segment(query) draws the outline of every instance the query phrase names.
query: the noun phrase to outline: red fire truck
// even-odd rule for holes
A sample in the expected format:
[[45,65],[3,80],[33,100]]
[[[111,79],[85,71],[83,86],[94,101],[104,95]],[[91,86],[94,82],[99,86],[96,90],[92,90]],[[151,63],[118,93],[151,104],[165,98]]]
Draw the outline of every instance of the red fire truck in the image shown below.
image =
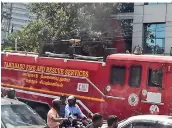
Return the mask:
[[[111,114],[118,116],[120,120],[133,115],[146,114],[159,114],[172,115],[172,57],[168,56],[152,55],[119,54],[112,54],[107,56],[105,61],[93,61],[95,58],[91,57],[85,61],[84,58],[89,58],[78,55],[71,59],[56,54],[48,53],[46,57],[42,57],[35,53],[19,52],[12,51],[10,52],[1,52],[1,69],[2,73],[1,80],[2,89],[15,88],[19,99],[25,102],[37,111],[41,115],[45,117],[53,99],[57,98],[63,94],[67,96],[72,95],[76,96],[78,104],[85,113],[93,114],[100,111],[106,119]],[[96,58],[98,60],[101,58]]]

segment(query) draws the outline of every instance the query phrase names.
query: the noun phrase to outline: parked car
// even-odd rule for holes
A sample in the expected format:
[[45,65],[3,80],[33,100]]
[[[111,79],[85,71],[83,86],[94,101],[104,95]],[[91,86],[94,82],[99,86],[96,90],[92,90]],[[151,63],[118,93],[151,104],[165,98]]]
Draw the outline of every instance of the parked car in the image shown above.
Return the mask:
[[27,105],[24,103],[17,100],[10,99],[6,98],[1,98],[1,128],[48,128],[48,127],[45,121],[32,109]]
[[118,128],[172,128],[172,116],[160,115],[140,115],[138,116],[134,116],[120,122],[119,121]]

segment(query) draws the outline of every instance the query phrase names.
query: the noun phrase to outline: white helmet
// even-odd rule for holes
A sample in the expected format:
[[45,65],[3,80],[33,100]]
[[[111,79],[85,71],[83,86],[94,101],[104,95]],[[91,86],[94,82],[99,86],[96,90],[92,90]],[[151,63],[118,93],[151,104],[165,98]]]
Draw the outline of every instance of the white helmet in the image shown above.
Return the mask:
[[68,100],[72,100],[76,99],[75,96],[72,95],[68,97]]

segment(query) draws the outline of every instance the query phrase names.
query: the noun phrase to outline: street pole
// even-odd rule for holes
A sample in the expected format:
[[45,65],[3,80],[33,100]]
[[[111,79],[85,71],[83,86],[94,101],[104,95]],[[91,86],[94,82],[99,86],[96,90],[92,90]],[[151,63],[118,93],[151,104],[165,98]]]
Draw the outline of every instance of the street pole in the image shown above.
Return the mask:
[[15,40],[15,51],[17,51],[17,37]]
[[3,2],[1,0],[1,23],[2,23],[4,15],[3,12]]
[[11,2],[10,7],[9,18],[8,25],[8,29],[7,30],[9,35],[10,31],[11,24],[11,20],[12,16],[11,18],[12,14],[13,6],[12,8],[13,4]]

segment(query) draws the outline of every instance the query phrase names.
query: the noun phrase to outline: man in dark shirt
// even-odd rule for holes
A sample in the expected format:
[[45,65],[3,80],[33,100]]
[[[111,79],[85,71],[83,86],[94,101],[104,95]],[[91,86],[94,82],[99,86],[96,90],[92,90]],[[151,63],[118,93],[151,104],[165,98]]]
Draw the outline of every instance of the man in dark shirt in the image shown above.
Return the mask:
[[85,128],[100,128],[102,126],[103,122],[103,116],[99,113],[95,113],[97,114],[94,114],[92,119],[92,123]]
[[61,102],[60,109],[60,115],[59,116],[64,118],[65,116],[65,112],[66,100],[66,96],[64,95],[63,94],[60,98]]

